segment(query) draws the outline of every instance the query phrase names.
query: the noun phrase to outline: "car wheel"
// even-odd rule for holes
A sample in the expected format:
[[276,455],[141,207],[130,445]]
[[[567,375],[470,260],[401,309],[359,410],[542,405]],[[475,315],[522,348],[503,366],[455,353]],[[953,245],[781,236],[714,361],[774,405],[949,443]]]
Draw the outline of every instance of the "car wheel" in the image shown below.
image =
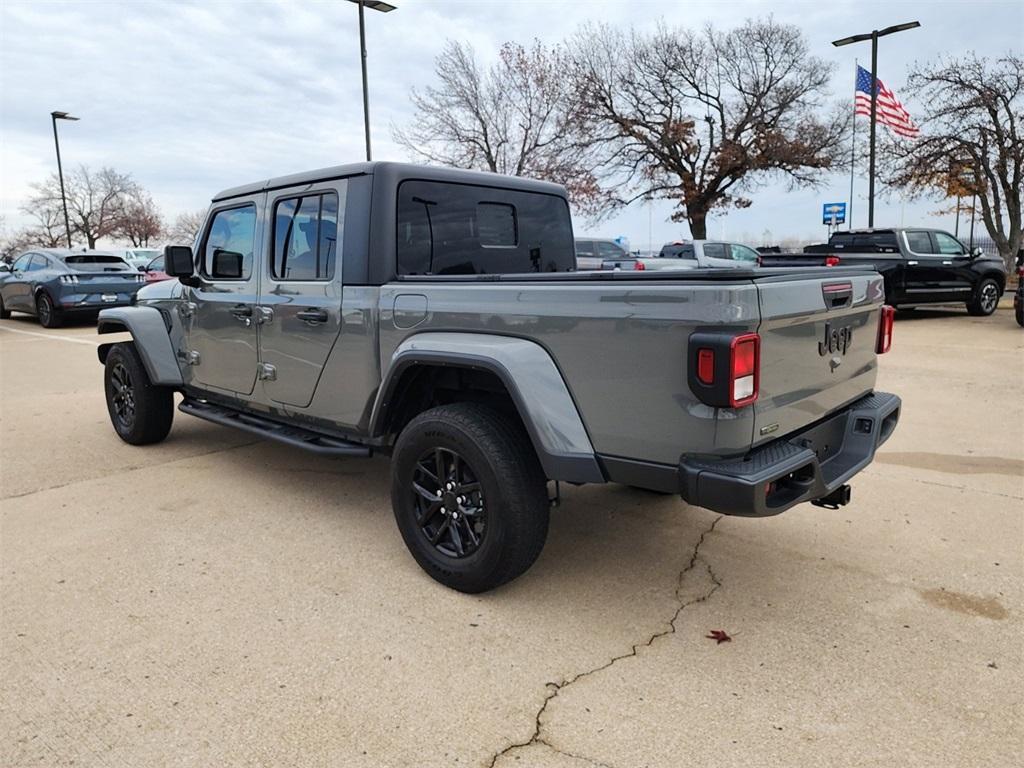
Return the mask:
[[61,326],[63,319],[59,310],[57,309],[49,295],[44,291],[37,296],[36,303],[37,317],[41,326],[48,328],[55,328]]
[[392,463],[392,504],[398,528],[411,554],[427,574],[448,587],[466,593],[484,592],[514,579],[527,570],[538,557],[546,540],[549,518],[549,504],[545,475],[523,426],[517,421],[479,403],[460,403],[433,408],[415,417],[404,429],[396,442]]
[[170,388],[152,385],[138,352],[133,343],[118,343],[109,350],[105,363],[104,384],[108,411],[113,427],[121,439],[133,445],[145,445],[162,441],[170,431],[173,419],[173,392]]
[[967,303],[967,308],[970,315],[977,316],[990,316],[997,308],[1000,296],[1000,288],[998,283],[992,278],[986,278],[981,281],[976,290],[974,297]]
[[1024,327],[1024,301],[1021,301],[1016,304],[1015,309],[1015,315],[1016,321],[1020,326]]
[[12,316],[10,310],[7,310],[3,302],[2,296],[0,296],[0,319],[8,319]]

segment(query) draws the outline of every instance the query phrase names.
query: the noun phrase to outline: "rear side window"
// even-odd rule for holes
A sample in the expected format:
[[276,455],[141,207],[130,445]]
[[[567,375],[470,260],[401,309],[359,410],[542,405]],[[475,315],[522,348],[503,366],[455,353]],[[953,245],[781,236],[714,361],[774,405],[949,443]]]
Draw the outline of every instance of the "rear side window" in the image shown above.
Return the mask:
[[906,231],[906,237],[909,249],[915,253],[926,254],[933,252],[931,240],[929,233],[922,231]]
[[727,253],[725,245],[721,243],[705,243],[703,249],[704,257],[719,259],[729,259],[730,257]]
[[562,198],[550,195],[443,182],[407,181],[399,186],[397,225],[397,269],[399,275],[492,274],[569,271],[575,268],[575,252],[568,207]]
[[594,241],[584,240],[577,240],[575,243],[576,255],[582,257],[594,257],[595,255]]
[[596,244],[598,255],[605,259],[618,259],[629,256],[625,250],[616,244],[611,242],[603,241],[598,241]]
[[280,280],[294,280],[305,281],[328,280],[333,277],[338,245],[338,196],[332,192],[279,200],[275,206],[274,229],[274,253],[271,267],[273,278]]
[[219,252],[241,254],[241,277],[231,275],[230,279],[248,279],[251,273],[255,243],[256,211],[255,205],[249,204],[244,206],[221,210],[215,213],[207,232],[203,248],[201,269],[205,276],[220,279],[229,279],[227,275],[218,275],[215,271],[215,255]]

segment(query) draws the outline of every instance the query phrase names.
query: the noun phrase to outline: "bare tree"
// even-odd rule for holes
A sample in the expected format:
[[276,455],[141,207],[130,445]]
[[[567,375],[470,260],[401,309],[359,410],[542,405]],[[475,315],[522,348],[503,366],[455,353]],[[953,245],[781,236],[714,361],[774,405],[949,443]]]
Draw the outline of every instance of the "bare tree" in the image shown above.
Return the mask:
[[129,240],[133,246],[149,246],[149,240],[159,238],[164,229],[162,217],[155,203],[149,194],[140,188],[136,188],[130,195],[124,207],[123,213],[116,234]]
[[624,32],[607,25],[588,25],[580,30],[569,44],[573,63],[573,88],[582,144],[588,147],[604,186],[612,192],[612,205],[623,205],[649,196],[675,200],[678,206],[672,220],[688,222],[694,239],[706,237],[706,218],[718,208],[750,206],[751,201],[743,195],[773,176],[788,179],[792,185],[814,185],[822,172],[843,166],[843,145],[850,121],[849,109],[826,111],[825,99],[832,66],[808,53],[807,43],[797,27],[779,24],[770,19],[749,21],[727,33],[708,26],[701,31],[660,27],[654,33]]
[[[98,240],[105,237],[116,236],[121,225],[128,199],[139,189],[131,176],[106,167],[94,172],[85,165],[81,165],[65,177],[65,188],[69,215],[73,232],[85,238],[90,249],[95,247]],[[33,186],[35,193],[24,208],[28,211],[61,211],[61,191],[57,175],[53,174],[44,182]]]
[[551,180],[566,185],[573,202],[586,211],[595,208],[598,189],[595,178],[583,162],[586,153],[573,138],[572,99],[565,73],[568,63],[561,48],[548,48],[536,40],[530,49],[515,43],[503,44],[496,62],[488,68],[481,67],[471,45],[449,41],[434,63],[438,84],[410,94],[416,113],[407,128],[392,128],[395,140],[417,158],[443,165]]
[[964,197],[977,194],[982,219],[1001,256],[1009,263],[1024,243],[1022,232],[1022,197],[1024,193],[1024,57],[1010,53],[992,62],[971,52],[961,60],[945,59],[933,64],[916,65],[909,75],[908,85],[924,106],[919,122],[922,130],[921,138],[914,143],[894,145],[896,163],[887,175],[889,183],[926,195],[959,194]]
[[187,245],[193,244],[204,222],[206,215],[205,209],[199,211],[179,214],[172,225],[166,233],[167,239],[174,244]]

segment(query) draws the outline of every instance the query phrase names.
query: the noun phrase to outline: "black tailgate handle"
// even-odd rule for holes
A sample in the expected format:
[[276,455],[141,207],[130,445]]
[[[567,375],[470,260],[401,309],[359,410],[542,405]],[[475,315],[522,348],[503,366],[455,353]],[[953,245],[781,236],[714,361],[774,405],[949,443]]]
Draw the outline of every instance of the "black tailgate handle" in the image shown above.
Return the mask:
[[837,283],[822,283],[822,289],[823,297],[827,309],[834,309],[852,305],[852,283],[848,281]]

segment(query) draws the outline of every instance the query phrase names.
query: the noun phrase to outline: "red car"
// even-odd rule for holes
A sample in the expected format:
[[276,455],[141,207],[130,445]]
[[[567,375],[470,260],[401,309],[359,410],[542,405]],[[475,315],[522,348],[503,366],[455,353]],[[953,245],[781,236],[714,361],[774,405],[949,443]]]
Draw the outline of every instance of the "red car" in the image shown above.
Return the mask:
[[171,279],[169,275],[164,272],[164,256],[161,254],[149,262],[143,269],[145,276],[145,281],[147,284]]

